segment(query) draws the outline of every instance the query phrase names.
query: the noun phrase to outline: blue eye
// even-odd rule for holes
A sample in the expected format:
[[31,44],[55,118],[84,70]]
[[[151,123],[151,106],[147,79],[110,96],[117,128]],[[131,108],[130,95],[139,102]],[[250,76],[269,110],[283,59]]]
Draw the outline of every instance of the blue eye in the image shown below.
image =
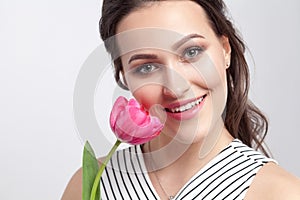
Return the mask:
[[158,67],[153,64],[149,63],[145,64],[144,64],[138,67],[134,70],[134,72],[142,75],[146,75],[158,69]]
[[193,59],[203,52],[203,48],[202,48],[198,46],[192,46],[194,47],[190,47],[184,50],[183,55],[182,54],[183,59],[188,60]]

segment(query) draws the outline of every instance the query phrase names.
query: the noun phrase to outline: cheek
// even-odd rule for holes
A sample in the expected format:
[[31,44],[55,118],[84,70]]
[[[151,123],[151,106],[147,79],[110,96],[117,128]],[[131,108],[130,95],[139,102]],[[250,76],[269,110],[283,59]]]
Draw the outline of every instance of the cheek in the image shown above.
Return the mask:
[[195,70],[193,74],[192,72],[192,75],[194,82],[198,82],[198,84],[200,79],[201,81],[202,86],[208,89],[211,89],[222,86],[226,87],[226,69],[227,68],[223,67],[223,63],[221,59],[215,59],[214,62],[210,58],[208,55],[202,57],[197,63],[194,63],[194,68]]
[[151,107],[152,106],[156,104],[160,104],[161,100],[161,95],[162,97],[161,90],[162,92],[161,86],[153,85],[147,85],[135,90],[136,91],[132,91],[132,93],[135,98],[142,106],[146,108],[146,110],[149,110]]

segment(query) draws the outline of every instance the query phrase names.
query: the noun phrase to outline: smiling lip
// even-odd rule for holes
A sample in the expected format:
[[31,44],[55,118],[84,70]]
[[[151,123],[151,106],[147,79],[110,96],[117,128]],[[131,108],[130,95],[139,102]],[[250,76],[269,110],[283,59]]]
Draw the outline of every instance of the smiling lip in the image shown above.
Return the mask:
[[193,118],[199,112],[202,107],[205,101],[207,94],[197,98],[191,99],[170,104],[168,108],[165,108],[167,115],[177,120],[187,120]]

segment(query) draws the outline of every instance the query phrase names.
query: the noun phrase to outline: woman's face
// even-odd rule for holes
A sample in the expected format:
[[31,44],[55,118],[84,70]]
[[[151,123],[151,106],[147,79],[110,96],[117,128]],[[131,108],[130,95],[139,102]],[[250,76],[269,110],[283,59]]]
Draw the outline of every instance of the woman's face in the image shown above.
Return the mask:
[[117,40],[120,50],[124,76],[129,88],[133,95],[144,107],[162,118],[166,122],[162,134],[171,138],[176,138],[186,143],[194,142],[211,134],[218,133],[218,129],[223,123],[221,116],[225,107],[227,95],[226,78],[226,70],[230,61],[230,46],[226,37],[217,37],[210,26],[204,11],[199,5],[191,1],[162,1],[154,2],[132,12],[120,21],[117,27]]

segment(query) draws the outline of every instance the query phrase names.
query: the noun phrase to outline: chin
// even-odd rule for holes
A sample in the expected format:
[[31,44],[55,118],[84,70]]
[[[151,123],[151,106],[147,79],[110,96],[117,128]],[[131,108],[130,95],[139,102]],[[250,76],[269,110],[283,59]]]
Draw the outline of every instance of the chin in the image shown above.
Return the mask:
[[168,125],[166,125],[163,131],[163,133],[174,140],[175,140],[180,143],[185,144],[189,144],[198,143],[203,141],[207,138],[208,134],[208,126],[207,128],[203,127],[204,128],[199,129],[197,125],[190,125],[190,123],[175,127],[168,127]]

